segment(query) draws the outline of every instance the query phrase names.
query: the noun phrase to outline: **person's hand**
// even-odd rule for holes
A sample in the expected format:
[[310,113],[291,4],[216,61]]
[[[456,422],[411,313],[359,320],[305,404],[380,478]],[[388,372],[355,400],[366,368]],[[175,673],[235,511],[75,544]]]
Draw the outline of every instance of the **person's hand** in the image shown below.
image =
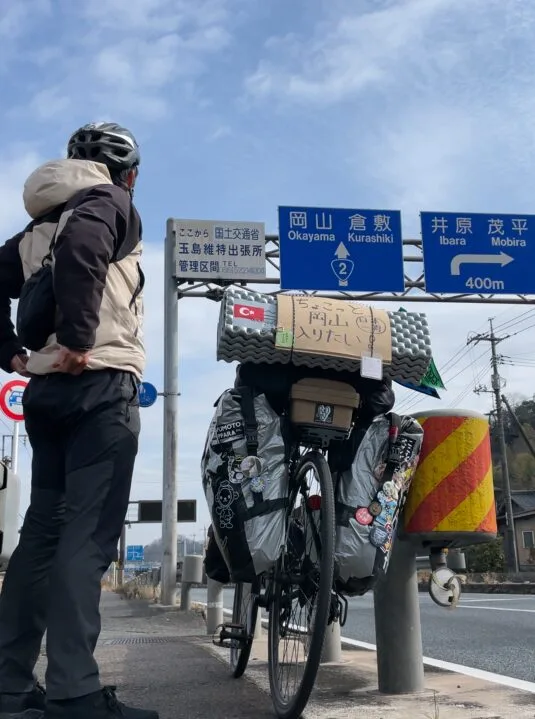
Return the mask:
[[52,368],[59,372],[77,375],[81,374],[87,365],[89,360],[89,352],[87,352],[72,350],[66,347],[60,347],[56,361]]
[[16,373],[20,375],[25,377],[29,377],[30,373],[26,370],[26,366],[29,359],[27,355],[23,354],[16,354],[11,360],[11,369]]

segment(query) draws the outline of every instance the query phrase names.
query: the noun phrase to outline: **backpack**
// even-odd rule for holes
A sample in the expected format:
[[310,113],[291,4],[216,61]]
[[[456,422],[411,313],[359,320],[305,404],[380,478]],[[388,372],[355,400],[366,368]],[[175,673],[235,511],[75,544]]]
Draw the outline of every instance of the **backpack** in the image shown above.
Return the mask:
[[[39,351],[45,347],[49,337],[55,332],[56,306],[52,265],[54,248],[56,243],[60,219],[68,203],[63,203],[46,215],[38,219],[42,222],[56,222],[56,228],[49,246],[48,252],[42,260],[41,267],[26,280],[22,286],[18,302],[16,322],[16,332],[23,346],[32,351]],[[130,307],[134,306],[137,299],[144,287],[145,279],[141,266],[138,262],[139,282],[130,302]],[[134,238],[130,242],[126,242],[120,253],[112,257],[111,263],[118,262],[129,254],[133,249],[133,240],[137,243],[139,239]],[[70,201],[93,188],[84,188],[75,194]],[[34,225],[35,221],[27,226],[27,232]],[[133,212],[133,204],[130,211]]]
[[[32,351],[39,351],[45,346],[49,336],[55,332],[55,323],[56,307],[53,284],[52,261],[52,256],[57,234],[58,224],[65,207],[66,202],[56,208],[50,213],[40,219],[40,221],[55,222],[56,228],[47,253],[42,261],[40,269],[29,277],[22,286],[18,302],[16,321],[16,332],[23,346]],[[30,223],[27,230],[31,228],[34,223]]]

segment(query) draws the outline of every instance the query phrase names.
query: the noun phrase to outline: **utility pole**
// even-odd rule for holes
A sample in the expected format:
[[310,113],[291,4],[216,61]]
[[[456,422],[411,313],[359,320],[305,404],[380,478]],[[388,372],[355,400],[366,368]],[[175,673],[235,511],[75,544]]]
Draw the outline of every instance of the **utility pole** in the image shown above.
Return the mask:
[[492,369],[491,382],[491,390],[484,386],[474,388],[475,393],[489,393],[494,394],[496,413],[496,425],[499,442],[505,504],[506,520],[506,563],[509,571],[519,572],[519,568],[515,528],[512,504],[511,491],[504,426],[501,387],[501,378],[498,370],[499,360],[496,350],[498,344],[508,338],[508,336],[498,337],[494,334],[493,320],[489,318],[490,330],[489,334],[478,334],[468,340],[467,344],[489,341],[491,348],[491,365]]

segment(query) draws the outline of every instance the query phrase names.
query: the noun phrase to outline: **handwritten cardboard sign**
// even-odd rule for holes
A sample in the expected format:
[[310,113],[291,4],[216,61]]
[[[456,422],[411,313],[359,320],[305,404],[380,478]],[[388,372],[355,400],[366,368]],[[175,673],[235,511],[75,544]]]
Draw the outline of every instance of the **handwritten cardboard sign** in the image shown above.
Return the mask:
[[275,345],[279,349],[285,349],[308,354],[326,355],[351,359],[360,359],[363,354],[379,356],[385,364],[392,361],[392,344],[390,320],[386,311],[354,302],[317,297],[308,297],[285,295],[277,295],[277,328]]

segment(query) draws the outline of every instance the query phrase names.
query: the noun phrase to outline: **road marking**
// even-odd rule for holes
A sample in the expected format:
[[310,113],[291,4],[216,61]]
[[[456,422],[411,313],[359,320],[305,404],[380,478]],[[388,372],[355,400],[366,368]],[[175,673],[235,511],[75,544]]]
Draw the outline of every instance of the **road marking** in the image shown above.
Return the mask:
[[462,604],[470,603],[497,602],[518,601],[535,600],[535,596],[531,595],[524,595],[517,597],[508,597],[498,598],[494,597],[490,598],[466,599],[464,597],[460,600]]
[[[486,681],[519,690],[535,694],[535,682],[532,682],[494,673],[479,669],[423,656],[423,664],[447,671],[464,675],[469,677]],[[377,652],[377,648],[375,644],[343,637],[341,639],[342,645],[351,646]],[[268,618],[262,618],[262,625],[268,626]],[[228,615],[232,615],[231,609],[224,609],[224,614]],[[198,604],[207,605],[203,601]]]
[[512,608],[508,607],[507,608],[486,606],[478,606],[474,605],[468,606],[464,606],[460,603],[457,608],[464,609],[481,609],[495,611],[520,612],[531,613],[535,613],[535,609]]
[[[423,657],[423,661],[424,665],[432,666],[443,670],[460,674],[485,681],[486,681],[535,694],[535,683],[478,669],[431,658],[429,657]],[[342,645],[352,646],[372,651],[376,651],[376,645],[370,643],[357,640],[342,638]]]

